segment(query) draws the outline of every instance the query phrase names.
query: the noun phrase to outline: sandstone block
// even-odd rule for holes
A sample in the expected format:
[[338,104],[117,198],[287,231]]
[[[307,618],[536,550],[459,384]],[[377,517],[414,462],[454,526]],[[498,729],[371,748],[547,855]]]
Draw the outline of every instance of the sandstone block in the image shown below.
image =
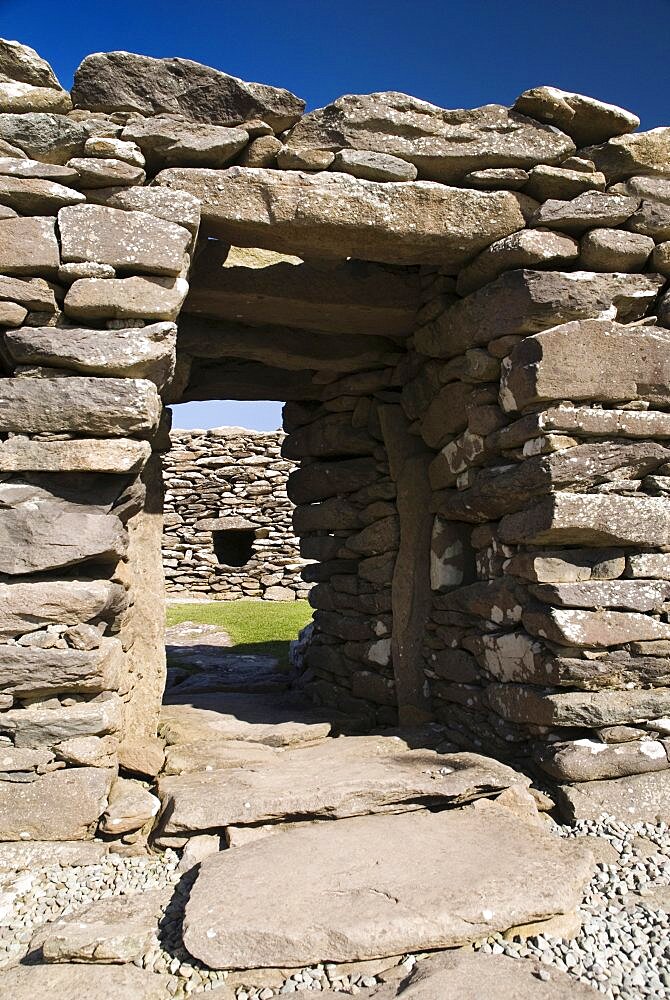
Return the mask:
[[655,740],[631,741],[613,745],[589,739],[581,739],[566,743],[555,744],[547,753],[542,755],[540,762],[542,769],[559,780],[569,782],[597,781],[605,779],[614,779],[636,774],[665,771],[670,765],[663,743]]
[[183,189],[201,199],[203,227],[208,235],[218,236],[240,246],[260,246],[278,251],[339,258],[349,257],[398,264],[435,263],[449,269],[457,269],[484,246],[525,226],[515,196],[506,192],[482,192],[446,187],[428,182],[378,183],[335,173],[311,174],[233,167],[224,172],[181,168],[168,169],[157,176],[157,184],[173,189]]
[[670,241],[666,241],[661,243],[653,249],[651,260],[651,266],[655,272],[660,273],[666,276],[670,276]]
[[631,135],[622,135],[611,139],[603,144],[588,147],[581,152],[589,156],[599,170],[606,174],[610,182],[623,180],[637,174],[650,175],[666,174],[670,157],[670,127],[661,127]]
[[58,218],[63,262],[95,262],[110,265],[120,272],[127,271],[164,275],[178,275],[182,269],[184,256],[190,240],[190,233],[182,227],[156,218],[146,213],[93,205],[82,205],[60,211]]
[[532,219],[532,226],[558,229],[568,233],[579,233],[598,226],[611,227],[624,222],[631,217],[637,207],[637,199],[600,192],[586,192],[569,201],[553,200],[547,201],[537,210]]
[[576,260],[579,253],[578,245],[574,239],[562,234],[526,229],[497,241],[481,252],[473,262],[460,271],[457,281],[457,291],[459,295],[467,295],[491,281],[495,280],[503,271],[542,265],[550,267]]
[[49,277],[55,276],[60,262],[59,249],[55,233],[55,220],[51,218],[33,217],[27,218],[3,219],[0,223],[0,271],[10,275],[32,275],[37,274]]
[[604,174],[595,172],[544,165],[539,165],[530,171],[528,182],[523,189],[525,194],[542,202],[550,199],[569,200],[589,190],[604,190],[607,182]]
[[118,778],[114,781],[109,797],[109,801],[100,823],[100,831],[108,835],[119,836],[140,829],[153,820],[160,808],[160,800],[148,791],[139,781],[125,778]]
[[200,206],[198,200],[186,192],[180,191],[171,191],[165,188],[136,186],[129,188],[113,187],[109,188],[91,189],[87,192],[89,203],[100,204],[119,209],[141,211],[187,229],[194,238],[197,234],[200,221]]
[[493,105],[467,110],[447,110],[402,93],[383,92],[367,95],[345,95],[326,107],[309,113],[292,129],[287,141],[288,149],[319,148],[338,151],[345,147],[360,151],[389,154],[414,164],[420,177],[447,183],[458,181],[471,171],[492,168],[530,168],[539,163],[556,163],[574,151],[574,145],[566,135],[501,106]]
[[26,319],[28,312],[24,307],[12,302],[4,301],[0,303],[0,326],[10,328],[20,326]]
[[66,580],[49,579],[24,582],[0,582],[0,635],[7,637],[22,635],[41,628],[50,623],[73,625],[83,622],[112,621],[125,610],[127,599],[125,591],[120,585],[103,580]]
[[3,987],[9,991],[14,1000],[33,1000],[37,997],[57,997],[61,1000],[80,1000],[83,992],[91,1000],[163,1000],[166,993],[168,978],[130,965],[106,968],[103,975],[95,965],[89,967],[78,964],[50,964],[31,966],[20,966],[3,974]]
[[569,647],[598,648],[621,645],[629,642],[670,638],[670,626],[647,615],[628,612],[603,610],[593,611],[577,609],[555,608],[540,609],[531,607],[523,611],[522,618],[524,626],[529,633]]
[[[40,179],[53,182],[72,188],[77,186],[78,176],[76,170],[60,165],[24,158],[2,155],[0,159],[0,176],[17,178]],[[76,196],[77,191],[70,192]]]
[[560,786],[556,791],[556,797],[562,814],[570,821],[581,819],[598,820],[605,812],[627,823],[636,822],[667,823],[670,815],[670,772],[661,772],[632,775],[614,780],[592,781]]
[[122,524],[116,516],[99,513],[76,512],[63,508],[56,503],[43,502],[0,512],[0,572],[11,575],[39,572],[73,565],[90,560],[116,563],[126,552],[127,539]]
[[494,684],[487,687],[486,694],[490,707],[498,714],[509,721],[524,724],[529,723],[545,726],[596,728],[600,726],[627,724],[636,721],[652,719],[666,713],[670,707],[670,688],[657,688],[653,690],[603,691],[592,692],[570,691],[557,693],[519,684]]
[[106,803],[113,772],[96,768],[76,768],[50,772],[29,783],[0,782],[0,841],[27,840],[74,841],[88,839],[92,834]]
[[[670,597],[670,583],[663,581],[616,580],[612,581],[596,580],[590,578],[585,582],[572,582],[546,583],[533,586],[529,590],[543,602],[561,607],[584,608],[596,608],[611,607],[643,612],[658,611]],[[586,567],[589,573],[599,569],[602,563]],[[597,558],[595,550],[592,555]]]
[[138,328],[107,330],[67,327],[24,327],[5,335],[3,342],[10,358],[17,364],[38,364],[93,375],[115,376],[121,378],[149,379],[161,389],[173,374],[177,333],[175,324],[167,321]]
[[652,200],[643,200],[638,208],[630,217],[626,223],[626,229],[634,233],[644,235],[658,242],[670,240],[670,205]]
[[670,580],[670,554],[652,552],[629,555],[626,560],[627,570],[627,575],[636,578],[658,578],[664,580]]
[[107,845],[98,842],[88,841],[17,841],[17,842],[0,842],[0,872],[14,871],[37,870],[59,864],[63,867],[101,863],[107,852]]
[[14,40],[0,39],[0,79],[4,81],[18,81],[37,87],[60,89],[60,84],[51,66],[31,47]]
[[473,347],[483,345],[502,337],[531,334],[570,321],[600,317],[605,313],[622,322],[631,322],[642,317],[655,300],[662,285],[662,278],[656,275],[596,274],[582,271],[570,272],[516,270],[503,274],[494,281],[446,309],[439,319],[418,330],[415,335],[416,345],[421,352],[436,357],[454,357]]
[[84,189],[106,188],[114,186],[123,187],[144,183],[146,176],[143,168],[115,158],[81,157],[74,157],[67,161],[67,166],[77,171],[79,178],[79,186]]
[[153,170],[171,166],[203,167],[220,169],[232,160],[248,143],[250,135],[242,128],[228,128],[223,126],[177,119],[173,117],[160,115],[131,122],[123,129],[122,138],[138,144]]
[[626,558],[622,550],[613,550],[564,549],[551,551],[518,553],[504,563],[504,573],[515,575],[540,584],[567,584],[590,580],[597,581],[614,580],[623,575],[626,565]]
[[123,160],[135,166],[144,167],[146,162],[143,154],[139,146],[133,142],[111,137],[94,136],[87,140],[84,147],[84,155]]
[[44,441],[34,440],[16,435],[0,444],[0,472],[94,472],[122,474],[141,471],[151,455],[150,443],[123,439],[110,440],[100,439],[79,439],[63,441]]
[[462,181],[464,186],[473,187],[484,190],[494,190],[498,189],[519,190],[528,182],[529,173],[521,168],[509,167],[500,168],[487,168],[480,170],[475,170],[465,175]]
[[71,158],[82,153],[85,142],[90,133],[85,123],[74,120],[62,114],[45,113],[14,114],[10,113],[0,114],[0,138],[12,146],[17,147],[34,160],[63,165]]
[[62,432],[105,437],[124,436],[150,437],[158,424],[161,407],[155,384],[145,379],[98,378],[86,376],[73,376],[59,379],[3,379],[0,389],[0,431],[33,434]]
[[[123,703],[117,694],[109,694],[89,702],[78,702],[70,706],[58,708],[43,708],[38,705],[27,708],[11,710],[0,714],[0,733],[10,737],[16,747],[51,747],[63,741],[80,736],[103,736],[120,732],[123,722]],[[65,837],[61,839],[79,839],[75,837]],[[100,810],[99,815],[105,807],[106,801]]]
[[82,193],[50,180],[0,175],[0,203],[13,209],[22,215],[39,216],[55,214],[65,206],[71,206],[85,201],[85,197]]
[[65,90],[48,87],[37,87],[29,84],[16,81],[0,81],[0,107],[3,113],[53,112],[65,114],[72,109],[71,97]]
[[123,663],[123,653],[119,639],[101,638],[99,648],[89,651],[74,649],[43,649],[17,645],[0,644],[0,690],[18,698],[48,696],[60,693],[82,693],[95,694],[119,688]]
[[[580,265],[586,269],[599,272],[626,271],[637,271],[643,269],[654,248],[654,241],[651,237],[634,233],[628,233],[618,229],[595,229],[585,234],[580,241]],[[655,271],[665,272],[656,266],[656,255],[652,259],[652,265]]]
[[93,54],[86,57],[76,71],[72,97],[75,106],[93,111],[135,111],[145,116],[153,116],[162,112],[181,115],[188,120],[219,125],[234,125],[259,117],[277,132],[281,132],[295,123],[303,113],[305,102],[286,90],[256,83],[247,83],[220,71],[187,59],[176,58],[158,59],[147,56],[119,51]]
[[75,319],[121,319],[134,318],[152,321],[175,321],[188,291],[188,284],[184,278],[131,276],[133,277],[106,279],[92,278],[75,281],[67,293],[64,306],[66,314]]
[[634,131],[641,124],[638,117],[624,109],[580,94],[564,91],[554,87],[542,86],[523,92],[516,100],[514,108],[524,114],[558,128],[572,137],[578,147],[605,141],[613,136],[620,136]]
[[[448,810],[435,815],[423,810],[401,816],[372,816],[307,827],[268,837],[242,849],[213,855],[204,860],[185,912],[185,943],[191,954],[212,967],[302,966],[312,962],[361,960],[418,950],[458,946],[504,927],[572,909],[590,872],[591,855],[518,818],[505,808],[489,803],[485,809]],[[299,890],[291,873],[299,863],[303,875]],[[262,884],[252,881],[252,871],[268,873]],[[258,886],[251,905],[249,885]],[[482,911],[481,893],[488,904]]]
[[566,323],[524,339],[503,363],[500,394],[501,404],[507,412],[520,410],[543,401],[562,400],[615,402],[642,399],[663,406],[667,405],[670,398],[666,385],[670,378],[670,368],[666,367],[670,334],[666,329],[651,327],[630,327],[608,320],[591,319]]
[[670,178],[659,176],[649,176],[642,175],[631,177],[610,187],[611,192],[668,204],[670,200]]
[[344,172],[363,179],[374,181],[411,181],[417,179],[418,171],[415,165],[397,157],[384,153],[365,151],[353,149],[343,149],[335,154],[332,169],[336,171]]
[[241,166],[250,167],[270,167],[275,165],[277,156],[283,146],[282,142],[273,135],[263,135],[252,139],[239,156],[237,163]]

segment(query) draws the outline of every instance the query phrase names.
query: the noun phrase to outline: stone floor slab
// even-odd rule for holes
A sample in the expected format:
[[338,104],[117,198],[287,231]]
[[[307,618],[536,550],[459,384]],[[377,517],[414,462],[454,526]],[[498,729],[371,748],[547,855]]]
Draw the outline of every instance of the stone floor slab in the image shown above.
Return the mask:
[[104,974],[94,966],[88,967],[77,964],[22,966],[0,975],[0,995],[15,1000],[57,1000],[102,1000],[166,1000],[168,977],[155,974],[130,966],[122,966],[105,969]]

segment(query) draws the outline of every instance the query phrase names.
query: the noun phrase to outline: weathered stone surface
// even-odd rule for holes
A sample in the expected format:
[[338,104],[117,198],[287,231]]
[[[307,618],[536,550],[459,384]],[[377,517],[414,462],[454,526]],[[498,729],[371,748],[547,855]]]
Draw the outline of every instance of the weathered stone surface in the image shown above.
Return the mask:
[[534,958],[525,958],[521,961],[502,955],[489,955],[464,949],[460,949],[423,960],[417,964],[409,977],[403,974],[402,983],[392,982],[375,989],[371,995],[376,1000],[394,1000],[397,996],[407,1000],[481,1000],[488,998],[499,1000],[592,1000],[593,989],[552,966],[549,974],[545,964]]
[[[670,276],[670,241],[665,241],[653,249],[651,260],[651,266],[657,273],[661,273],[666,276]],[[645,237],[637,237],[640,239],[648,239]]]
[[179,775],[187,773],[210,771],[220,771],[225,769],[254,768],[276,758],[283,750],[265,744],[233,739],[219,741],[205,739],[188,743],[177,743],[166,748],[165,761],[163,775]]
[[35,178],[0,175],[0,203],[7,206],[24,215],[36,216],[54,214],[65,206],[71,206],[85,201],[85,196],[80,192],[53,181]]
[[0,303],[0,326],[11,328],[19,326],[24,322],[27,316],[27,311],[24,307],[12,302],[4,301]]
[[544,691],[540,688],[517,684],[492,684],[487,689],[486,694],[489,705],[496,712],[509,721],[547,726],[596,728],[600,726],[625,724],[647,719],[653,719],[670,711],[670,688],[658,688],[650,690],[606,691],[588,692],[574,691],[560,692]]
[[[561,607],[586,608],[597,608],[608,607],[623,608],[642,612],[660,610],[665,601],[670,597],[670,583],[662,581],[617,580],[611,582],[589,579],[588,582],[545,583],[530,587],[531,592],[543,602]],[[589,574],[592,567],[588,567]]]
[[59,760],[75,766],[87,766],[107,768],[115,768],[119,762],[117,754],[119,742],[115,736],[87,736],[73,737],[60,743],[54,748]]
[[237,164],[246,167],[270,167],[275,165],[278,152],[283,148],[283,143],[273,135],[263,135],[252,139],[239,156]]
[[75,106],[93,111],[135,111],[147,116],[165,113],[179,114],[192,121],[223,125],[237,124],[259,117],[279,132],[291,127],[301,116],[306,103],[286,90],[255,83],[247,83],[227,74],[188,59],[174,58],[161,59],[120,51],[88,55],[76,70],[72,96]]
[[264,762],[241,768],[160,778],[159,792],[163,805],[161,833],[172,834],[219,828],[230,825],[282,822],[295,818],[340,819],[372,813],[388,812],[399,813],[429,805],[462,804],[520,781],[520,776],[509,768],[473,754],[438,754],[430,750],[409,750],[404,743],[377,737],[345,737],[276,755]]
[[647,545],[650,537],[658,545],[670,545],[670,513],[666,499],[662,498],[584,495],[563,492],[539,502],[524,512],[505,515],[500,524],[500,537],[506,543],[581,545]]
[[630,327],[608,320],[589,319],[566,323],[524,339],[503,364],[500,397],[504,409],[508,412],[521,409],[540,402],[566,399],[611,402],[627,401],[642,398],[654,404],[667,405],[670,397],[667,387],[670,376],[667,360],[670,332],[662,328],[648,327]]
[[307,148],[295,150],[282,145],[277,154],[276,161],[279,168],[285,170],[320,171],[327,169],[334,163],[335,154],[328,150]]
[[58,962],[122,964],[139,960],[150,950],[153,938],[157,933],[160,914],[169,900],[170,890],[155,889],[123,896],[101,899],[82,907],[40,929],[34,937],[31,950],[35,950],[36,943],[40,948],[44,961],[51,963]]
[[629,219],[637,208],[637,199],[600,192],[586,192],[569,201],[551,200],[544,203],[533,216],[532,221],[533,226],[561,230],[568,233],[579,233],[598,226],[615,226]]
[[80,1000],[83,994],[90,1000],[163,1000],[166,994],[168,977],[127,965],[105,969],[104,974],[96,966],[87,967],[80,964],[48,964],[31,966],[19,966],[1,975],[0,984],[14,1000],[33,1000],[37,997],[56,997],[60,1000]]
[[578,243],[568,235],[528,229],[519,231],[492,244],[478,255],[473,262],[460,271],[457,280],[457,293],[465,296],[498,277],[503,271],[540,265],[555,266],[576,260],[579,254]]
[[100,863],[108,852],[107,844],[89,841],[17,841],[0,843],[0,871],[7,872],[22,871],[28,869],[34,871],[57,864],[63,867]]
[[59,211],[58,223],[61,240],[61,252],[63,263],[91,261],[110,265],[120,272],[128,271],[164,275],[178,275],[182,269],[184,254],[191,238],[188,230],[145,213],[92,205],[81,205]]
[[141,211],[185,228],[195,237],[200,224],[200,206],[198,200],[186,192],[180,191],[171,191],[165,188],[136,186],[129,188],[120,188],[116,187],[96,189],[90,189],[87,193],[89,203],[100,204],[119,209]]
[[0,432],[29,433],[71,432],[102,437],[127,436],[149,437],[158,425],[161,405],[154,383],[144,379],[96,378],[85,375],[59,379],[3,379],[0,388]]
[[631,176],[626,180],[611,186],[610,190],[615,193],[670,204],[670,178],[661,176],[641,176]]
[[160,808],[160,800],[150,793],[139,781],[125,778],[117,778],[110,791],[109,802],[101,820],[100,831],[108,835],[117,836],[140,829],[153,820]]
[[0,114],[0,138],[11,145],[19,148],[30,158],[48,163],[65,164],[72,157],[82,153],[85,142],[90,133],[89,128],[84,123],[60,114],[46,113],[14,114]]
[[123,160],[135,166],[144,167],[146,162],[140,147],[133,142],[113,137],[93,136],[85,142],[84,152],[86,156],[93,156]]
[[540,764],[544,771],[561,781],[577,782],[619,778],[634,774],[663,771],[670,767],[664,744],[657,740],[629,741],[612,745],[590,739],[581,739],[566,743],[554,744],[549,751],[541,757]]
[[[580,240],[580,265],[586,269],[599,272],[628,271],[642,270],[654,248],[654,242],[651,237],[632,232],[628,233],[619,229],[609,229],[605,228],[589,231]],[[654,255],[652,266],[654,270],[664,273],[657,265],[657,260]]]
[[116,562],[125,554],[127,542],[122,524],[116,516],[97,513],[77,513],[72,510],[64,510],[59,504],[47,502],[0,512],[0,572],[11,575],[39,572],[77,564],[92,559],[104,562]]
[[66,313],[75,319],[119,319],[136,318],[151,321],[175,321],[188,291],[188,284],[184,278],[132,276],[118,279],[89,278],[75,281],[67,293],[64,306]]
[[0,81],[17,81],[37,87],[49,88],[59,90],[61,86],[51,66],[31,47],[16,41],[4,39],[0,39]]
[[165,704],[161,713],[160,732],[169,746],[203,740],[219,742],[225,740],[241,740],[277,747],[317,742],[328,736],[331,726],[316,710],[305,707],[304,703],[290,695],[276,695],[213,694],[193,696],[186,705],[176,704]]
[[29,783],[0,782],[0,841],[29,840],[72,841],[89,839],[105,806],[113,772],[96,768],[76,768],[50,772]]
[[[76,170],[60,165],[43,162],[26,158],[19,158],[4,155],[0,157],[0,176],[18,178],[40,179],[57,183],[71,188],[77,186],[78,175]],[[77,191],[70,191],[72,195],[76,196]]]
[[62,441],[41,441],[17,435],[0,443],[0,472],[30,471],[35,472],[82,472],[127,473],[140,471],[151,456],[151,447],[149,443],[124,439],[77,439]]
[[116,693],[106,693],[89,702],[77,702],[68,706],[57,708],[42,707],[38,704],[27,708],[13,709],[0,714],[0,733],[10,737],[16,747],[51,747],[65,740],[80,736],[102,736],[118,733],[123,725],[123,703]]
[[368,95],[345,95],[326,107],[309,113],[292,130],[286,143],[289,149],[317,148],[338,151],[344,148],[389,154],[412,163],[418,168],[420,177],[447,183],[458,180],[473,170],[506,167],[531,167],[541,162],[556,163],[574,151],[574,145],[567,136],[498,105],[466,110],[447,110],[405,94],[394,92],[382,92]]
[[[471,808],[434,814],[424,811],[394,817],[364,817],[277,834],[232,852],[223,852],[204,860],[186,909],[184,939],[190,953],[214,968],[302,965],[323,960],[351,961],[432,948],[457,946],[497,930],[572,909],[579,900],[582,885],[589,876],[592,857],[582,849],[553,837],[536,825],[523,823],[506,808],[488,803],[484,809]],[[295,865],[304,873],[298,887],[294,879]],[[262,885],[252,878],[260,869],[266,873]],[[252,903],[249,886],[257,885]]]
[[335,173],[312,174],[234,167],[224,173],[201,169],[173,168],[159,173],[156,183],[174,189],[183,189],[201,199],[203,227],[208,235],[218,236],[240,246],[259,246],[284,252],[340,258],[350,257],[399,264],[433,263],[456,269],[489,243],[525,226],[515,195],[505,192],[483,192],[438,186],[428,182],[378,183]]
[[54,218],[32,217],[0,220],[0,271],[10,275],[31,275],[38,274],[50,277],[55,276],[60,262],[59,249],[55,233],[55,222]]
[[670,157],[670,127],[661,127],[631,135],[618,136],[601,145],[592,146],[582,150],[582,155],[588,155],[596,165],[597,169],[605,173],[610,181],[620,181],[637,174],[650,175],[667,174]]
[[650,410],[605,409],[586,406],[577,406],[564,402],[557,406],[550,406],[535,413],[529,413],[492,434],[487,443],[491,448],[504,450],[522,447],[529,441],[546,436],[555,431],[577,436],[581,439],[591,437],[664,439],[670,436],[670,417],[667,413]]
[[227,128],[219,125],[203,124],[161,115],[130,122],[121,133],[124,140],[130,140],[138,145],[154,170],[170,166],[181,166],[221,168],[231,161],[249,142],[249,134],[242,128]]
[[528,182],[524,187],[524,193],[536,199],[541,202],[550,199],[569,200],[589,190],[604,190],[606,186],[606,179],[603,173],[545,165],[540,165],[532,169],[529,176]]
[[626,558],[621,550],[562,549],[553,551],[518,553],[506,561],[503,568],[505,573],[518,576],[540,584],[567,584],[593,580],[598,581],[614,580],[623,575],[626,565]]
[[655,299],[662,285],[662,277],[657,275],[597,274],[582,271],[570,272],[516,270],[507,273],[448,308],[438,320],[418,330],[415,336],[417,348],[424,353],[438,357],[451,357],[462,353],[466,350],[505,336],[532,334],[569,321],[601,317],[605,314],[626,323],[641,318]]
[[574,785],[561,785],[556,790],[556,798],[562,814],[569,821],[580,819],[598,820],[604,812],[628,823],[634,822],[667,823],[670,817],[670,771],[632,775],[614,780],[580,782]]
[[641,234],[653,239],[657,242],[665,241],[670,239],[670,206],[661,202],[650,200],[643,200],[639,207],[626,222],[626,229],[634,233]]
[[111,621],[124,611],[127,603],[126,593],[120,585],[103,580],[65,580],[50,579],[25,582],[0,582],[0,636],[10,637],[29,633],[51,623],[75,625],[81,622]]
[[144,183],[146,176],[143,168],[115,158],[83,157],[74,157],[67,161],[67,166],[76,170],[79,176],[79,186],[84,189],[106,188],[113,186],[124,187]]
[[622,108],[579,94],[565,91],[554,87],[542,86],[523,92],[515,102],[514,109],[537,120],[558,128],[572,137],[578,147],[603,142],[613,136],[620,136],[634,131],[641,123],[638,117]]
[[529,172],[521,168],[507,167],[489,168],[471,171],[462,180],[463,185],[484,190],[495,190],[499,189],[516,190],[524,187],[528,180]]
[[531,634],[566,646],[600,648],[624,644],[628,642],[670,638],[670,625],[643,614],[606,610],[591,611],[576,609],[532,607],[524,610],[522,618],[525,627]]
[[670,554],[664,553],[640,553],[627,556],[627,575],[636,578],[657,578],[665,580],[670,580]]
[[335,154],[332,169],[336,171],[347,173],[363,179],[375,181],[411,181],[416,179],[418,174],[417,167],[413,164],[394,156],[385,153],[366,151],[354,149],[343,149]]
[[262,250],[231,247],[217,241],[208,241],[199,254],[190,277],[190,289],[183,311],[253,325],[270,324],[342,334],[378,334],[384,336],[407,336],[413,328],[419,293],[417,275],[402,275],[385,268],[359,261],[346,261],[328,269],[317,268],[296,258]]
[[123,661],[122,649],[118,640],[113,638],[100,638],[99,648],[89,651],[74,649],[44,649],[18,645],[0,644],[0,690],[20,698],[65,693],[80,693],[97,694],[106,690],[113,690],[119,686]]
[[70,96],[65,90],[48,87],[38,87],[22,82],[0,80],[0,106],[3,112],[10,113],[52,112],[68,113],[72,106]]
[[298,459],[302,457],[331,457],[358,456],[371,454],[375,447],[374,441],[368,433],[366,428],[352,428],[349,418],[343,419],[340,415],[329,414],[295,430],[283,441],[282,454],[288,459]]

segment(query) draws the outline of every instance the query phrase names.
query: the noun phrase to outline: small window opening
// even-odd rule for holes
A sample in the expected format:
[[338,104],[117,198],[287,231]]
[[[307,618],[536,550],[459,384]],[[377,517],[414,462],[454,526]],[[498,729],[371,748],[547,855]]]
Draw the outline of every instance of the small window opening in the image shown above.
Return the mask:
[[253,545],[255,538],[255,531],[247,529],[227,529],[212,531],[212,535],[214,552],[220,564],[233,567],[242,567],[248,563],[253,553]]

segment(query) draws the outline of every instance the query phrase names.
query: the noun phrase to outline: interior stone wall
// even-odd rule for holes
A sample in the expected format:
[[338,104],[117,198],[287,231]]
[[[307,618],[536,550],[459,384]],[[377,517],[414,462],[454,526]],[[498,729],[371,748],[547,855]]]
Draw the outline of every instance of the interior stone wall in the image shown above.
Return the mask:
[[160,567],[161,492],[156,454],[169,446],[163,404],[194,399],[277,399],[285,402],[283,458],[297,466],[286,485],[315,612],[297,681],[316,699],[364,727],[438,719],[454,742],[518,760],[555,782],[567,815],[598,815],[619,798],[652,815],[668,808],[670,722],[669,515],[670,128],[639,132],[634,114],[550,87],[526,91],[513,105],[450,111],[398,94],[350,95],[304,116],[304,102],[285,91],[245,83],[206,67],[121,53],[87,57],[68,96],[38,59],[34,86],[25,80],[25,52],[16,69],[23,86],[0,91],[0,476],[0,838],[62,840],[134,834],[133,821],[152,822],[151,795],[125,829],[110,818],[110,804],[141,794],[128,776],[151,778],[162,765],[155,724],[164,672]]
[[[310,588],[300,574],[308,563],[300,555],[299,544],[292,527],[293,506],[286,493],[288,475],[294,466],[280,455],[284,432],[260,432],[237,427],[222,427],[209,430],[171,430],[169,450],[163,454],[163,476],[165,488],[163,563],[167,593],[173,595],[206,595],[218,600],[257,598],[273,601],[288,601],[306,598]],[[253,543],[248,561],[243,565],[229,565],[215,553],[213,531],[245,530],[253,534]]]

